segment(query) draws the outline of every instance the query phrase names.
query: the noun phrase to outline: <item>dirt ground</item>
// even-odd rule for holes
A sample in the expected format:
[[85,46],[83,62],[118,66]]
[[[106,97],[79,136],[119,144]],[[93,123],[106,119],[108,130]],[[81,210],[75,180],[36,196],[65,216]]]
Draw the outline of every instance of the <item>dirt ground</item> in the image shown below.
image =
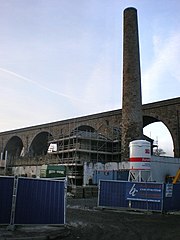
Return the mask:
[[89,203],[87,199],[81,200],[71,200],[68,206],[67,211],[67,228],[66,230],[68,233],[64,239],[70,240],[74,239],[97,240],[127,240],[131,239],[136,240],[178,240],[180,239],[180,215],[170,214],[151,213],[133,212],[127,212],[107,210],[97,210],[92,207],[96,204],[92,199]]
[[146,213],[131,211],[131,212],[97,209],[97,199],[74,199],[69,198],[67,202],[66,222],[66,226],[53,226],[19,227],[13,231],[8,231],[4,228],[0,228],[0,240],[31,240],[44,240],[49,239],[59,240],[63,239],[68,240],[73,240],[77,239],[82,240],[173,240],[180,240],[180,213],[167,214],[153,213]]

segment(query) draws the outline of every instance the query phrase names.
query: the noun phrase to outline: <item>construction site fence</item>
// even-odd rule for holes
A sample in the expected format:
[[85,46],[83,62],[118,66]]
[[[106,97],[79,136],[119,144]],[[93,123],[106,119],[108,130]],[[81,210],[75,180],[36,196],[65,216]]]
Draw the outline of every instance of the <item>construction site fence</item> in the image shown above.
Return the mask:
[[36,179],[32,178],[12,177],[0,176],[0,225],[14,225],[37,224],[42,224],[47,225],[56,224],[61,225],[65,224],[65,212],[66,190],[66,184],[65,180]]
[[102,208],[119,209],[132,210],[155,211],[159,212],[180,211],[180,184],[170,184],[150,182],[138,182],[120,181],[104,180],[100,180],[99,184],[98,199],[98,207]]

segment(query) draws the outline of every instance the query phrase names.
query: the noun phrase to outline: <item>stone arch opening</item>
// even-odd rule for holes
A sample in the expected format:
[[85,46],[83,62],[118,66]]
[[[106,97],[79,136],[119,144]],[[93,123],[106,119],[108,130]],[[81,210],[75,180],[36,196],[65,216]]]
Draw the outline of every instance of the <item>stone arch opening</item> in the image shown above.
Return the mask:
[[32,157],[46,155],[48,150],[49,144],[49,140],[52,139],[52,135],[48,132],[40,132],[40,133],[36,135],[32,141],[32,142],[29,148],[29,156]]
[[83,125],[76,127],[71,133],[71,135],[80,135],[92,138],[105,139],[103,140],[108,139],[106,136],[100,133],[94,128],[88,125]]
[[[166,124],[159,120],[153,117],[146,117],[144,123],[143,133],[147,136],[154,140],[154,144],[155,146],[156,144],[158,149],[154,149],[164,156],[169,156],[173,157],[174,155],[174,149],[173,138],[170,131],[166,125]],[[164,151],[164,155],[163,153]]]
[[3,154],[3,159],[11,160],[19,158],[22,154],[23,148],[23,143],[21,139],[17,136],[14,136],[10,138],[5,147]]
[[72,131],[75,132],[81,131],[90,132],[96,132],[96,130],[92,127],[88,125],[82,125],[77,127]]
[[160,120],[154,117],[150,116],[143,116],[143,128],[150,124],[157,122],[161,121]]

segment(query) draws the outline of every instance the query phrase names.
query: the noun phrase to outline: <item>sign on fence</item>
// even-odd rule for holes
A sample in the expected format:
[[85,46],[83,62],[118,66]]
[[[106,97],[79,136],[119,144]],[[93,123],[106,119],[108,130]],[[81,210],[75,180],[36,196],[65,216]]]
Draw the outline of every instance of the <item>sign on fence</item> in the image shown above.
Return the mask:
[[129,200],[143,201],[150,202],[161,202],[163,195],[163,186],[162,184],[154,183],[144,183],[135,182],[137,183],[131,182],[127,182],[126,185],[126,199]]
[[165,193],[165,197],[172,197],[173,193],[173,184],[166,184]]

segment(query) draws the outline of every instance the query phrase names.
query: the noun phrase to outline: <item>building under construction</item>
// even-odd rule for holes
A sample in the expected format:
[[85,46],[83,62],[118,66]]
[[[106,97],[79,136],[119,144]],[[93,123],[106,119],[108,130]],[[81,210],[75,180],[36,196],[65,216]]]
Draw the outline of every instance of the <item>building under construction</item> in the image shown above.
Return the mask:
[[55,139],[49,142],[49,146],[48,153],[50,162],[55,162],[59,164],[67,167],[67,176],[70,184],[76,185],[80,185],[84,184],[84,173],[87,165],[91,164],[93,166],[98,164],[96,163],[104,164],[108,162],[119,162],[121,158],[120,153],[121,146],[120,145],[120,139],[118,135],[118,130],[116,135],[113,139],[109,138],[98,133],[91,127],[87,128],[81,127],[76,129],[68,135],[62,136],[58,139]]

